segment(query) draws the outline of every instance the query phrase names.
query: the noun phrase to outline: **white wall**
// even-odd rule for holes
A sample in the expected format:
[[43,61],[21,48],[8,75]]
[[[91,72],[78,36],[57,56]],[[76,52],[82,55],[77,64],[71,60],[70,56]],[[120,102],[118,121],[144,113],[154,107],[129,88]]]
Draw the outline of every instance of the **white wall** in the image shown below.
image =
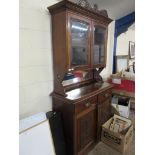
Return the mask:
[[118,36],[117,41],[116,55],[128,55],[129,47],[129,41],[131,41],[135,42],[135,30],[133,29],[129,29],[124,33],[122,33],[122,34]]
[[114,38],[115,25],[115,21],[113,21],[113,22],[109,24],[108,29],[108,36],[107,51],[107,61],[106,68],[101,72],[101,76],[104,77],[102,78],[106,80],[106,78],[110,76],[111,73],[112,75],[112,71],[113,57],[113,52]]
[[[126,32],[121,34],[121,35],[118,36],[117,41],[116,55],[129,55],[129,41],[135,42],[135,29],[133,28],[134,26],[134,24],[130,26]],[[132,65],[134,60],[132,59],[130,60],[129,58],[129,65]]]
[[49,96],[53,89],[53,77],[52,60],[51,53],[52,49],[51,42],[51,21],[49,12],[47,11],[47,7],[57,2],[59,0],[20,0],[19,16],[19,30],[20,34],[19,38],[20,42],[19,53],[19,62],[20,66],[19,73],[20,77],[19,86],[20,95],[19,93],[19,103],[20,119],[42,111],[46,112],[52,109],[52,102]]

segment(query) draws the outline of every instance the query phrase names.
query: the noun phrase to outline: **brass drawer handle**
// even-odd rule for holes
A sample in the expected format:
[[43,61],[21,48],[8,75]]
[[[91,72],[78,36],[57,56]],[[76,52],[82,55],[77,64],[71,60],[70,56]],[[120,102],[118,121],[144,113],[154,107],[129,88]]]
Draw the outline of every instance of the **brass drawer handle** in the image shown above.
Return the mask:
[[110,95],[111,94],[107,93],[106,92],[105,97],[109,97]]
[[125,95],[124,92],[120,92],[119,94],[121,95]]
[[89,102],[88,102],[84,105],[87,107],[88,107],[92,104]]

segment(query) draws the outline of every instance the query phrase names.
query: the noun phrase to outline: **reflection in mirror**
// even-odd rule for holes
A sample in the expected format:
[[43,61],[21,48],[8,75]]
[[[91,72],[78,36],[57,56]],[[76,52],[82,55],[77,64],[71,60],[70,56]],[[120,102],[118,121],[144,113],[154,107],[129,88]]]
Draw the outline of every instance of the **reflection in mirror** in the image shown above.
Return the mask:
[[74,71],[74,73],[66,73],[63,80],[62,85],[64,86],[68,86],[69,85],[78,83],[83,81],[88,80],[93,78],[93,73],[90,71]]

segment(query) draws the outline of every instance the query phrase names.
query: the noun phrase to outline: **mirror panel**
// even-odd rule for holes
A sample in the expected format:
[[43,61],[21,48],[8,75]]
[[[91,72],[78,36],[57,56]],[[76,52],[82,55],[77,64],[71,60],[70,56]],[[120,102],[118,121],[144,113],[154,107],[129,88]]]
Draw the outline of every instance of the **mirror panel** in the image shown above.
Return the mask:
[[65,74],[64,79],[62,83],[63,86],[67,86],[73,84],[74,84],[88,80],[93,78],[93,74],[92,71],[74,71],[74,73],[66,73],[66,76]]

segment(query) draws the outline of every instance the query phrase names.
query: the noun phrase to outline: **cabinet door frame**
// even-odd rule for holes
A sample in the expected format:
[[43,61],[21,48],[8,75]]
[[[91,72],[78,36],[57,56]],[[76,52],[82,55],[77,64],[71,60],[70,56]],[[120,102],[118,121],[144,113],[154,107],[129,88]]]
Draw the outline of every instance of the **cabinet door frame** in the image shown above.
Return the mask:
[[[97,21],[93,20],[92,23],[92,29],[91,27],[92,33],[92,41],[91,46],[92,44],[91,49],[92,54],[91,52],[92,57],[91,60],[93,69],[94,68],[106,67],[107,57],[107,45],[108,33],[108,29],[107,25],[104,24],[104,23]],[[104,43],[104,62],[99,64],[94,64],[94,29],[95,27],[99,27],[105,29],[105,33],[104,40],[103,45]]]
[[[67,33],[68,35],[67,40],[68,50],[67,48],[68,54],[68,69],[76,70],[79,69],[83,70],[86,69],[90,69],[91,67],[91,21],[90,19],[78,14],[78,15],[68,11],[67,22]],[[71,19],[79,20],[80,21],[85,22],[87,23],[89,27],[88,32],[88,63],[89,64],[85,65],[72,66],[71,62],[72,60],[72,54],[71,50],[72,52],[71,45],[71,21],[70,23]]]
[[104,101],[102,103],[98,103],[97,108],[97,136],[98,142],[101,138],[101,127],[110,117],[111,100],[111,97],[108,98]]
[[[97,111],[96,106],[94,103],[91,107],[86,110],[82,111],[81,113],[77,114],[76,119],[76,135],[78,135],[76,139],[76,149],[77,153],[82,154],[87,150],[87,148],[94,144],[95,144],[97,136],[96,131],[97,133]],[[82,118],[87,117],[90,113],[92,114],[94,118],[92,119],[94,119],[93,122],[94,120],[93,125],[93,130],[92,128],[93,132],[93,139],[83,146],[82,147],[80,142],[81,140],[81,135],[80,137],[81,132],[80,127],[80,120],[81,122]]]

